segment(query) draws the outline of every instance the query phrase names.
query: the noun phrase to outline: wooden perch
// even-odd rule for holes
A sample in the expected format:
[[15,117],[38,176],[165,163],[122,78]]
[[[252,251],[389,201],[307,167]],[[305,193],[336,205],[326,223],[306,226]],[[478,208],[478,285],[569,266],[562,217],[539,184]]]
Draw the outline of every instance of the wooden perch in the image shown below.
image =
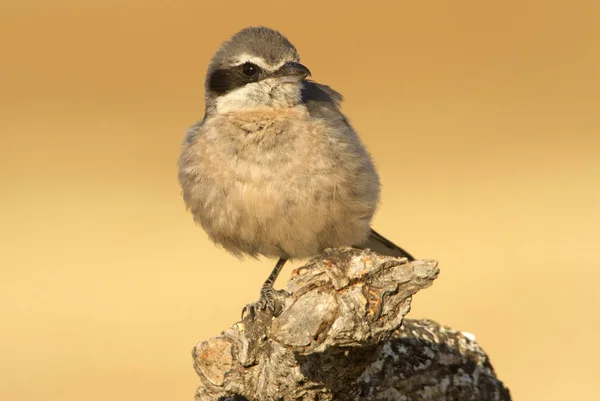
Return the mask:
[[439,273],[436,261],[427,260],[410,262],[377,254],[370,251],[347,248],[326,250],[322,255],[293,271],[287,292],[281,290],[282,313],[276,317],[260,312],[253,321],[246,318],[212,339],[199,343],[193,350],[194,366],[201,380],[196,396],[197,401],[346,400],[448,400],[465,401],[510,400],[509,392],[497,378],[486,355],[470,336],[428,320],[402,320],[409,311],[412,297],[419,290],[430,286]]

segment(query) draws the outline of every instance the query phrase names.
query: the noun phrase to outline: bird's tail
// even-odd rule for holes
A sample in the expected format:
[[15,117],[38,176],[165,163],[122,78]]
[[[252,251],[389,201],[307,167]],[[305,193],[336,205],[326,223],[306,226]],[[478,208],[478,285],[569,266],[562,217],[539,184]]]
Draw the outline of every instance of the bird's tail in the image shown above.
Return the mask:
[[375,230],[371,229],[370,234],[367,241],[363,247],[365,248],[369,248],[373,251],[380,254],[395,257],[406,257],[410,261],[415,260],[409,253],[405,251],[400,247],[395,244],[376,232]]

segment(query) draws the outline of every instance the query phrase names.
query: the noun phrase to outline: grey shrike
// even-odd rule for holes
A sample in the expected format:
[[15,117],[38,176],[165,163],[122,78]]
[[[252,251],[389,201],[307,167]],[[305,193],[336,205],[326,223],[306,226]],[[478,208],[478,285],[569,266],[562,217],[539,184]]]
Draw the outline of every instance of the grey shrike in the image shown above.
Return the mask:
[[409,254],[371,229],[370,223],[379,199],[380,182],[371,158],[359,137],[340,110],[341,95],[329,87],[306,79],[310,74],[308,68],[301,64],[297,50],[280,32],[264,27],[250,27],[242,30],[221,45],[208,68],[205,83],[205,114],[203,120],[187,131],[179,161],[179,180],[186,206],[213,241],[235,255],[265,256],[280,259],[262,287],[259,301],[244,308],[253,319],[257,310],[267,310],[277,315],[273,284],[287,259],[314,257],[325,249],[347,246],[370,249],[382,254],[414,260]]

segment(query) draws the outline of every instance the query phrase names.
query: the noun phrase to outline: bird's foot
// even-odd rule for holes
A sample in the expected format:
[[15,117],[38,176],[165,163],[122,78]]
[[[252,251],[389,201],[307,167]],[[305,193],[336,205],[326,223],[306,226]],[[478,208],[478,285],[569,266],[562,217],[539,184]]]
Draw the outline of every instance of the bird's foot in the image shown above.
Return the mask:
[[246,315],[251,321],[255,319],[258,312],[268,313],[275,317],[280,315],[283,309],[284,300],[290,295],[286,290],[275,290],[272,285],[265,284],[261,289],[261,294],[259,300],[256,302],[245,306],[242,311],[242,319],[246,319]]

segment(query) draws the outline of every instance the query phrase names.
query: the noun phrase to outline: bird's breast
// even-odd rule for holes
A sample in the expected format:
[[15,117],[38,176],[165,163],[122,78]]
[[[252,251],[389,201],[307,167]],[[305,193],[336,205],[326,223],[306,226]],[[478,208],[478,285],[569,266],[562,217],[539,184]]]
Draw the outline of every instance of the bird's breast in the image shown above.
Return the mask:
[[307,256],[327,246],[358,244],[363,239],[378,199],[379,182],[368,155],[351,134],[343,131],[346,127],[331,127],[326,121],[311,118],[305,110],[299,108],[282,111],[259,111],[224,115],[207,122],[202,128],[203,132],[184,151],[180,173],[186,201],[196,218],[214,240],[232,251],[273,256]]

